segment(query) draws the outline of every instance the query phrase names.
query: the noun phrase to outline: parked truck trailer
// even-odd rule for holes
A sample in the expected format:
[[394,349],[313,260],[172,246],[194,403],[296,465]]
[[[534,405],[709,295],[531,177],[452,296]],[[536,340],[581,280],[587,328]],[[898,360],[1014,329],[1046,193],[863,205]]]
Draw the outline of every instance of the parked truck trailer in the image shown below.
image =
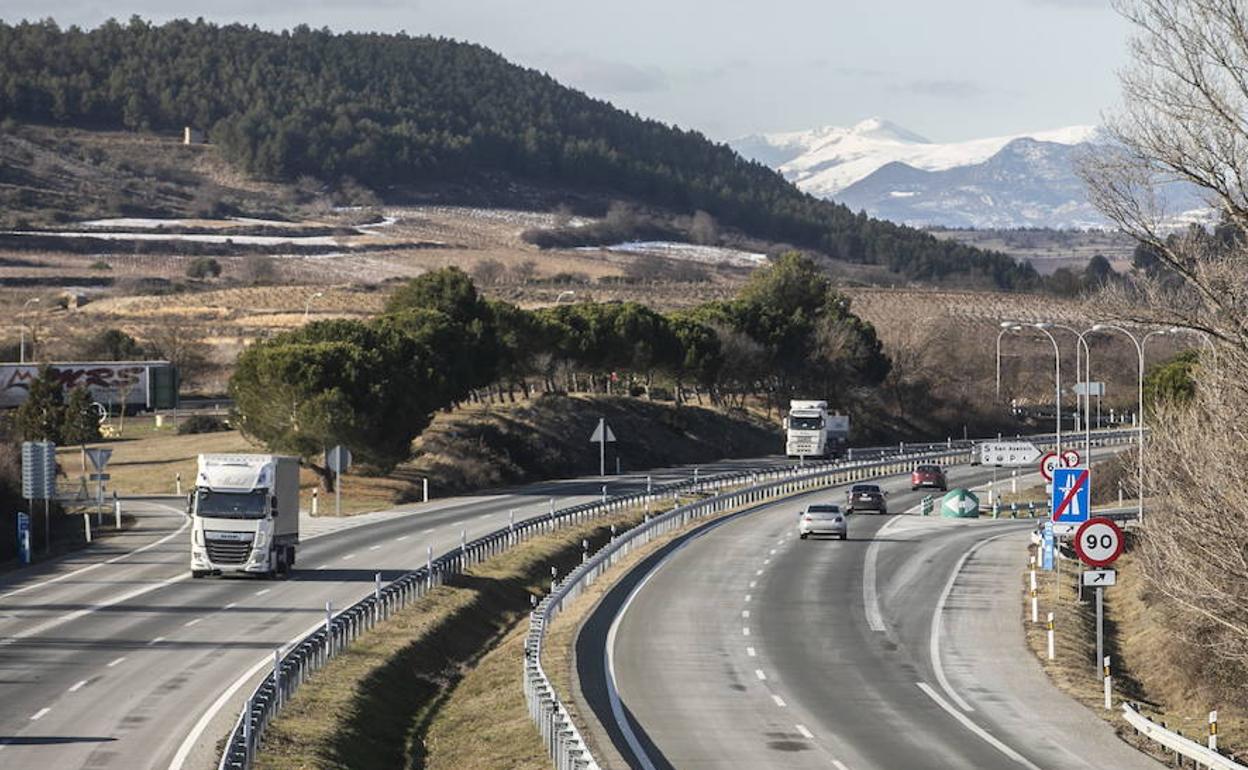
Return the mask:
[[[53,362],[48,364],[53,375],[65,391],[78,387],[87,387],[93,401],[100,404],[111,413],[145,411],[177,408],[179,381],[176,368],[169,361],[129,361],[125,362]],[[39,375],[41,363],[1,363],[0,368],[0,408],[15,408],[25,401],[31,384]]]

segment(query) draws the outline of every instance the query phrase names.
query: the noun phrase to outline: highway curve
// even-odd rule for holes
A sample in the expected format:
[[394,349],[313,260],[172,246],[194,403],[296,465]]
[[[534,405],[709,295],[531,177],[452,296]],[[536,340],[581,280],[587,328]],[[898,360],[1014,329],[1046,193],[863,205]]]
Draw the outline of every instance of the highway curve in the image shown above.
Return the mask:
[[[130,505],[141,526],[136,532],[60,560],[34,566],[0,578],[0,768],[24,770],[216,768],[216,745],[236,718],[244,698],[270,664],[273,650],[302,636],[323,619],[327,600],[340,610],[370,593],[376,571],[387,581],[424,564],[428,545],[439,555],[458,546],[462,529],[469,540],[506,525],[511,508],[519,521],[546,512],[552,496],[562,508],[599,497],[601,479],[542,483],[482,498],[437,501],[361,526],[316,537],[301,545],[298,567],[290,580],[228,579],[189,580],[189,529],[177,508],[153,503]],[[702,465],[703,474],[785,463],[775,458]],[[608,479],[611,494],[645,491],[644,475]],[[689,468],[652,472],[656,483],[690,478]]]
[[[1022,641],[1019,572],[1031,523],[983,520],[970,522],[907,516],[854,516],[848,541],[799,541],[794,530],[801,501],[789,500],[732,519],[660,552],[611,590],[581,629],[576,650],[581,703],[596,715],[598,743],[615,756],[608,767],[661,768],[838,768],[894,770],[917,768],[1156,768],[1160,766],[1120,741],[1098,717],[1053,688]],[[887,482],[893,512],[917,505],[920,497],[900,478]],[[950,482],[983,484],[989,471],[964,468],[951,471]],[[843,488],[806,497],[843,502]],[[619,688],[614,702],[608,683]]]

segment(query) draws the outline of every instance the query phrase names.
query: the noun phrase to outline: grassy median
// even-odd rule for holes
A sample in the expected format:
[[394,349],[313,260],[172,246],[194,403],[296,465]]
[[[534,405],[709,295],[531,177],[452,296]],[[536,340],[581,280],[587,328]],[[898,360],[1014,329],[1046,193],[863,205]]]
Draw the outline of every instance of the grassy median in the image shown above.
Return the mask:
[[611,523],[621,529],[635,525],[643,514],[635,510],[534,539],[480,565],[430,594],[364,636],[303,687],[269,729],[256,766],[268,770],[360,768],[501,768],[544,770],[550,766],[536,729],[529,720],[520,685],[520,666],[531,596],[548,592],[552,565],[563,575],[580,562],[583,539],[596,549],[609,539]]

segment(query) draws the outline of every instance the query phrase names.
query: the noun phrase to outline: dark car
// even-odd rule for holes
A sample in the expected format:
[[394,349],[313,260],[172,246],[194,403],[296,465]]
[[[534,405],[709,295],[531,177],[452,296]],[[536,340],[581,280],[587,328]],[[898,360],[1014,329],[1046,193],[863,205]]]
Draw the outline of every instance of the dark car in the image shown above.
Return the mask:
[[848,493],[848,510],[852,513],[867,511],[883,514],[887,513],[886,493],[876,484],[857,484],[852,487]]
[[912,473],[911,482],[912,490],[917,490],[921,488],[935,488],[941,491],[947,491],[947,483],[943,467],[936,465],[927,464],[917,466]]

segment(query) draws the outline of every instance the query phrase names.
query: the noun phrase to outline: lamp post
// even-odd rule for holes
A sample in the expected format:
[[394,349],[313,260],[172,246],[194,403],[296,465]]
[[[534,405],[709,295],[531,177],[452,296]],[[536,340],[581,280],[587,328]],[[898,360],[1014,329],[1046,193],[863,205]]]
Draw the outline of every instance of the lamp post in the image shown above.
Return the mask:
[[559,304],[565,296],[569,297],[574,298],[576,292],[572,290],[562,290],[557,296],[555,304]]
[[1138,338],[1128,330],[1120,326],[1102,323],[1093,325],[1091,331],[1117,331],[1127,336],[1133,343],[1137,351],[1138,363],[1138,376],[1137,380],[1138,390],[1137,422],[1138,436],[1138,495],[1137,518],[1142,524],[1143,520],[1144,478],[1144,389],[1145,363],[1144,346],[1150,337],[1168,334],[1173,330],[1167,329],[1149,332]]
[[[25,363],[25,336],[26,326],[24,320],[19,325],[20,330],[19,363]],[[26,308],[31,304],[40,302],[40,297],[35,297],[27,300],[23,305],[21,315],[24,319],[26,314]]]
[[1008,332],[1021,330],[1022,326],[1016,322],[1010,321],[1005,321],[1000,323],[1001,330],[998,334],[996,340],[996,368],[995,387],[996,401],[999,402],[1001,395],[1001,345],[1002,337]]
[[1055,356],[1055,404],[1056,408],[1055,431],[1055,443],[1056,453],[1060,457],[1062,451],[1061,438],[1061,381],[1060,348],[1055,338],[1049,330],[1054,325],[1045,322],[1025,324],[1027,327],[1037,329],[1047,337],[1052,344]]
[[[1084,452],[1085,461],[1091,464],[1090,437],[1091,413],[1090,406],[1091,402],[1090,395],[1087,390],[1090,386],[1091,379],[1090,370],[1090,348],[1085,336],[1092,330],[1081,332],[1071,327],[1059,324],[1053,324],[1053,327],[1070,332],[1076,336],[1078,342],[1076,348],[1077,357],[1076,366],[1076,383],[1081,375],[1080,351],[1082,347],[1082,374],[1085,386],[1084,401],[1084,431],[1085,435]],[[1078,396],[1076,392],[1076,417],[1078,420]]]
[[308,297],[305,303],[304,321],[309,317],[311,303],[316,299],[324,296],[324,291],[318,291]]

